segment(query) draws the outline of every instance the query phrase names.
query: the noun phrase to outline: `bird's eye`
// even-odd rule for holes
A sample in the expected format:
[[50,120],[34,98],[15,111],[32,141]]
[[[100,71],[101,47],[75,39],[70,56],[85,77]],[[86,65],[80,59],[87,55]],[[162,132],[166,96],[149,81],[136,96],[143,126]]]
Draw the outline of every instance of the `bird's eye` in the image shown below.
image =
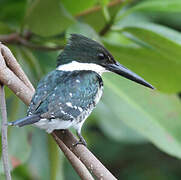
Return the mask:
[[99,59],[101,60],[105,59],[105,55],[103,53],[99,53],[98,56]]

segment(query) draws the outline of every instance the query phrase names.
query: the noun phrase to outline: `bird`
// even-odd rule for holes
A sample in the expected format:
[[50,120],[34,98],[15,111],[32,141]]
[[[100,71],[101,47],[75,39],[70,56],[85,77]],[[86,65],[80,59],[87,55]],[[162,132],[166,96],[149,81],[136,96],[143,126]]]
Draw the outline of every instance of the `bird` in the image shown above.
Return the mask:
[[27,117],[8,123],[7,125],[21,127],[27,125],[33,125],[41,129],[43,129],[48,133],[52,133],[54,130],[74,128],[79,139],[76,144],[82,144],[86,146],[87,144],[81,133],[81,129],[83,124],[94,108],[99,101],[103,93],[103,81],[101,76],[105,72],[113,72],[128,79],[152,89],[154,89],[154,87],[142,78],[116,61],[109,51],[104,46],[98,42],[82,35],[78,34],[71,34],[68,42],[58,57],[56,69],[48,73],[38,84],[30,104],[27,111]]

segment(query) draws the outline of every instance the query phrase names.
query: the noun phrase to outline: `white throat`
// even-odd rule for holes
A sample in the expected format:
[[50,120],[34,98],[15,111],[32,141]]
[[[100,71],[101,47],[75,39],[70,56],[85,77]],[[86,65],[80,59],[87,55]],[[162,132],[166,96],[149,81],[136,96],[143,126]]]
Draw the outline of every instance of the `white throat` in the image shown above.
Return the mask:
[[61,65],[57,67],[57,70],[66,71],[71,71],[80,70],[80,71],[84,70],[88,70],[93,71],[99,74],[100,76],[103,72],[107,72],[107,70],[103,67],[99,65],[92,63],[80,63],[75,61],[71,61],[73,62],[67,64]]

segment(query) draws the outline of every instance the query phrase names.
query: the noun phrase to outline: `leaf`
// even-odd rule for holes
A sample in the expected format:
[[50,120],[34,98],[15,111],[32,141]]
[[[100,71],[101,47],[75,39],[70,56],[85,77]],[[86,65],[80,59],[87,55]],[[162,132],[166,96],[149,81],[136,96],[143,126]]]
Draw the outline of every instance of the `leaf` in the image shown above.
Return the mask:
[[179,80],[181,76],[180,68],[181,68],[178,64],[173,63],[169,59],[164,57],[158,53],[152,50],[149,50],[145,48],[141,48],[127,47],[112,45],[108,44],[110,45],[106,45],[106,46],[111,52],[116,59],[117,60],[122,64],[136,73],[142,77],[150,83],[159,90],[163,92],[172,93],[179,92],[181,88],[181,83],[180,85]]
[[102,6],[107,6],[109,4],[110,0],[103,0],[99,2]]
[[0,17],[0,21],[1,19],[4,23],[5,22],[15,29],[18,30],[20,29],[20,25],[22,21],[23,17],[24,19],[24,14],[27,3],[27,1],[25,0],[16,1],[12,0],[3,1],[1,0],[0,3],[1,10]]
[[99,37],[93,28],[87,24],[79,22],[78,22],[74,24],[69,27],[66,32],[66,38],[68,39],[70,35],[70,34],[74,33],[81,34],[88,37],[92,39],[99,40],[100,40]]
[[[176,96],[172,95],[167,95],[154,91],[132,82],[125,79],[123,79],[118,76],[106,75],[105,78],[105,84],[106,86],[103,98],[103,103],[107,105],[111,111],[120,117],[120,121],[122,120],[124,123],[136,130],[150,140],[154,144],[162,150],[176,157],[181,158],[181,133],[180,129],[181,125],[181,116],[180,118],[181,110],[181,102]],[[115,98],[113,100],[109,93],[111,92]],[[104,119],[104,111],[102,115]],[[110,91],[106,90],[110,88]],[[113,123],[114,123],[112,118]]]
[[[180,68],[181,68],[181,34],[175,31],[168,28],[150,23],[139,23],[135,25],[127,25],[119,29],[121,32],[124,32],[124,35],[135,42],[140,45],[140,43],[136,42],[135,39],[139,40],[142,44],[140,48],[134,48],[128,47],[118,46],[107,44],[107,46],[116,57],[123,64],[127,66],[134,71],[141,75],[146,79],[155,85],[155,87],[164,92],[171,93],[175,93],[180,91],[181,87],[179,79],[181,78]],[[117,26],[117,31],[119,28]]]
[[126,16],[130,15],[131,13],[143,11],[148,12],[152,11],[161,12],[181,12],[181,1],[179,0],[148,0],[149,1],[144,1],[140,3],[137,4],[139,5],[133,6],[134,7],[128,9],[128,10],[123,12],[121,7],[120,12],[118,17],[117,15],[117,20],[121,20],[122,19]]
[[41,78],[43,74],[42,72],[42,68],[40,66],[38,59],[36,59],[36,58],[30,50],[26,48],[21,48],[20,51],[24,61],[26,61],[29,66],[31,69],[34,75],[35,73],[38,80],[39,79]]
[[23,128],[21,128],[21,130],[17,128],[11,128],[11,130],[9,138],[9,151],[10,157],[14,157],[19,161],[22,163],[25,163],[29,157],[31,149],[31,148],[28,142],[28,135],[29,131],[27,129]]
[[[92,13],[85,14],[84,16],[81,16],[81,20],[88,24],[93,28],[94,28],[96,32],[99,32],[104,28],[107,23],[103,13],[101,10],[101,9]],[[110,16],[113,17],[114,17],[120,8],[121,4],[120,2],[120,5],[114,6],[108,8]]]
[[[141,40],[155,48],[156,50],[160,52],[164,55],[170,56],[170,57],[174,58],[173,54],[179,56],[180,58],[181,53],[179,52],[181,48],[181,33],[178,32],[172,29],[159,25],[151,23],[138,23],[138,24],[131,26],[133,25],[128,25],[123,28],[122,31],[130,34]],[[169,52],[166,51],[169,50]]]
[[60,180],[61,179],[63,180],[63,172],[60,166],[63,164],[60,164],[60,162],[59,153],[57,144],[53,141],[52,137],[48,136],[48,144],[49,156],[50,172],[50,179],[52,180],[56,180],[56,179]]
[[74,22],[74,19],[68,13],[64,8],[62,4],[57,0],[51,0],[53,1],[45,0],[36,0],[38,1],[34,1],[30,7],[27,12],[27,15],[25,19],[25,22],[28,26],[29,30],[30,30],[33,32],[42,36],[50,36],[55,35],[62,32],[70,25]]
[[[145,138],[137,132],[129,127],[122,121],[120,119],[120,113],[118,110],[116,113],[112,111],[110,106],[112,106],[112,104],[110,103],[104,103],[105,101],[101,102],[100,102],[94,113],[96,114],[96,118],[98,118],[98,123],[104,133],[105,131],[105,134],[117,141],[123,142],[126,143],[141,143],[145,142]],[[110,89],[106,88],[106,94],[109,94],[110,100],[111,98],[113,103],[114,101],[114,106],[120,106],[120,102],[117,99],[117,95],[115,98],[115,96]]]
[[67,10],[73,15],[75,15],[81,12],[93,7],[95,5],[96,1],[97,0],[85,0],[87,1],[83,0],[77,0],[75,4],[75,1],[73,0],[63,0],[61,1]]
[[22,52],[23,48],[24,47],[19,47],[13,46],[15,47],[11,47],[11,51],[12,51],[15,57],[18,61],[18,62],[21,66],[24,71],[28,77],[31,83],[34,83],[32,84],[36,83],[36,79],[37,79],[35,75],[35,73],[33,73],[33,71],[29,65],[29,62],[26,61],[26,59],[24,59],[24,56]]
[[34,179],[38,179],[49,180],[50,178],[50,166],[49,161],[48,146],[47,142],[48,144],[47,136],[45,132],[39,129],[35,128],[34,131],[34,133],[32,135],[32,150],[31,155],[28,162],[30,172],[33,172],[34,178]]
[[181,1],[179,0],[153,0],[155,1],[151,0],[153,1],[147,1],[140,3],[129,10],[134,11],[155,11],[172,12],[181,12]]
[[0,21],[0,34],[7,34],[12,32],[12,29],[6,24]]
[[[10,127],[9,130],[10,131],[8,139],[9,149],[8,147],[9,151],[10,157],[15,157],[21,164],[25,163],[28,159],[30,155],[31,149],[30,143],[28,141],[28,137],[31,132],[30,131],[28,128],[28,127],[19,128],[15,127]],[[26,109],[25,105],[21,102],[17,102],[16,99],[13,102],[12,107],[15,111],[14,113],[13,111],[10,117],[12,117],[13,114],[15,116],[12,118],[19,116],[17,117],[21,117],[25,116],[25,109]],[[16,119],[12,119],[10,120],[14,120]]]
[[40,65],[41,69],[43,72],[43,74],[46,74],[51,71],[56,67],[56,61],[58,56],[60,52],[55,51],[47,52],[34,51],[33,54],[38,61]]
[[15,168],[11,173],[12,179],[14,180],[15,179],[20,180],[24,180],[24,179],[28,180],[33,179],[33,175],[32,171],[31,174],[28,168],[27,164],[22,164],[24,165],[21,165]]

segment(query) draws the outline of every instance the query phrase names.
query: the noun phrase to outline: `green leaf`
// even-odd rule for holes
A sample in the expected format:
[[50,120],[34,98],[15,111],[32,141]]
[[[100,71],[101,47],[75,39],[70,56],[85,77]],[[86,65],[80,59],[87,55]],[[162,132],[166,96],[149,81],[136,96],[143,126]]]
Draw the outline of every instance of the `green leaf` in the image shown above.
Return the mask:
[[66,38],[68,39],[70,35],[70,34],[75,33],[84,35],[92,39],[98,40],[98,41],[100,40],[99,37],[93,28],[87,24],[79,22],[78,22],[74,24],[69,27],[66,32]]
[[23,60],[27,62],[27,63],[31,69],[33,74],[36,74],[36,79],[40,79],[42,76],[43,75],[41,66],[40,65],[38,60],[29,49],[25,48],[21,48],[20,50]]
[[109,4],[110,0],[103,0],[99,2],[102,6],[107,6]]
[[[137,48],[125,47],[117,45],[118,46],[106,44],[107,46],[120,62],[132,69],[134,71],[141,75],[146,79],[155,85],[155,87],[164,92],[171,93],[175,93],[180,91],[181,87],[179,79],[181,78],[181,74],[180,70],[181,66],[181,34],[171,29],[161,26],[150,23],[139,23],[135,25],[126,25],[122,27],[120,26],[115,27],[119,31],[123,32],[125,36],[142,46],[143,47]],[[136,39],[142,43],[142,45],[134,40]]]
[[42,36],[50,36],[58,34],[62,32],[70,25],[74,22],[74,19],[68,13],[64,8],[62,4],[57,0],[51,0],[53,1],[47,0],[36,0],[38,1],[34,1],[30,7],[27,12],[27,15],[25,19],[25,22],[28,26],[29,30],[30,30],[33,32]]
[[[155,48],[157,50],[164,54],[172,56],[174,59],[173,54],[170,55],[172,52],[180,57],[181,53],[179,52],[181,47],[181,33],[178,32],[172,29],[159,25],[151,23],[138,23],[135,25],[128,25],[122,28],[121,31],[126,32],[141,40]],[[169,53],[167,53],[167,50],[169,50]]]
[[[8,140],[9,148],[8,147],[9,151],[10,157],[12,156],[18,159],[22,164],[26,162],[28,159],[30,155],[31,149],[30,142],[28,142],[28,137],[31,133],[30,129],[27,127],[20,128],[14,127],[9,127],[8,129],[10,133],[9,134]],[[26,106],[22,103],[24,102],[17,101],[17,99],[14,99],[11,106],[11,110],[13,110],[10,114],[11,120],[17,120],[13,118],[16,117],[22,118],[25,114]],[[14,117],[11,116],[15,115],[14,116]],[[14,111],[16,112],[13,112]]]
[[48,143],[47,134],[43,131],[39,129],[35,128],[33,133],[32,136],[32,150],[31,155],[28,162],[30,172],[33,172],[34,178],[32,179],[37,179],[50,180],[50,165],[49,160]]
[[11,28],[6,24],[2,22],[0,22],[0,34],[7,34],[13,32]]
[[20,29],[20,25],[22,21],[22,20],[24,17],[25,9],[27,4],[27,0],[21,0],[17,1],[11,0],[1,0],[0,3],[1,10],[0,17],[0,21],[1,19],[4,23],[5,22],[15,29],[15,26],[18,30]]
[[134,12],[141,11],[150,12],[154,11],[159,12],[181,12],[181,1],[179,0],[148,0],[149,1],[144,1],[140,3],[137,4],[139,5],[134,6],[126,11],[123,12],[121,7],[119,15],[117,18],[119,20],[124,18],[124,17],[129,15]]
[[22,52],[22,51],[24,48],[20,46],[20,47],[13,46],[12,48],[11,46],[11,50],[15,56],[18,61],[18,62],[21,66],[24,71],[28,77],[30,79],[31,83],[35,84],[36,83],[36,79],[37,79],[35,75],[35,74],[31,68],[30,64],[29,66],[30,62],[28,62]]
[[155,11],[172,12],[181,12],[181,1],[179,0],[170,0],[172,1],[168,0],[150,0],[152,1],[147,1],[140,3],[129,10],[134,11]]
[[[83,21],[88,24],[93,28],[94,28],[96,32],[100,32],[106,25],[107,23],[103,13],[100,9],[99,11],[96,11],[92,13],[85,14],[85,15],[81,17],[81,20],[85,20]],[[120,7],[122,3],[118,4],[120,5],[110,7],[108,8],[110,16],[113,17],[114,17],[120,8]]]
[[94,113],[96,114],[96,118],[98,118],[98,121],[99,125],[104,133],[109,137],[113,138],[114,140],[126,143],[141,143],[145,142],[145,138],[137,132],[129,127],[122,121],[121,120],[119,108],[114,110],[118,112],[113,112],[111,107],[112,107],[111,101],[114,102],[114,106],[120,106],[121,103],[119,101],[115,95],[116,94],[112,94],[111,88],[107,88],[103,91],[106,91],[106,94],[109,94],[107,100],[111,100],[109,104],[108,101],[107,103],[105,95],[103,102],[100,102],[97,107]]
[[169,58],[167,58],[156,52],[155,51],[144,48],[125,47],[107,44],[106,46],[111,52],[116,59],[117,60],[122,64],[144,78],[146,80],[159,90],[163,92],[172,93],[179,92],[181,88],[181,83],[180,85],[179,80],[181,76],[180,65],[172,62]]
[[9,152],[10,156],[12,156],[18,159],[21,163],[25,163],[29,157],[30,156],[31,148],[30,144],[28,142],[28,136],[29,132],[27,128],[26,129],[24,128],[19,129],[14,127],[15,128],[11,128],[9,139],[8,144],[9,142]]
[[106,37],[101,38],[104,40],[105,40],[106,43],[112,44],[120,46],[121,45],[131,47],[139,47],[139,45],[138,45],[131,40],[126,37],[124,36],[126,35],[119,33],[121,32],[114,32],[112,31],[108,33],[107,32]]
[[87,1],[83,0],[77,0],[76,2],[76,4],[74,0],[61,0],[61,1],[67,10],[73,15],[75,15],[90,8],[94,6],[97,0],[85,0]]
[[[180,129],[181,125],[181,116],[180,118],[181,110],[181,102],[176,96],[172,95],[165,95],[149,89],[120,77],[116,75],[105,75],[105,86],[106,84],[105,92],[103,98],[103,103],[107,105],[111,111],[120,117],[120,121],[122,120],[124,123],[136,130],[150,140],[154,144],[162,150],[168,153],[173,156],[181,158],[181,133]],[[114,95],[115,98],[112,100],[112,96],[110,96],[110,92]],[[102,115],[104,119],[104,111]],[[109,119],[112,121],[114,122],[113,119]],[[110,91],[107,90],[107,88],[111,90]]]
[[63,180],[63,172],[60,166],[61,166],[60,162],[59,153],[57,144],[54,142],[51,136],[48,136],[48,144],[49,156],[50,172],[50,179],[53,180],[57,180],[55,179],[61,180],[61,179]]

